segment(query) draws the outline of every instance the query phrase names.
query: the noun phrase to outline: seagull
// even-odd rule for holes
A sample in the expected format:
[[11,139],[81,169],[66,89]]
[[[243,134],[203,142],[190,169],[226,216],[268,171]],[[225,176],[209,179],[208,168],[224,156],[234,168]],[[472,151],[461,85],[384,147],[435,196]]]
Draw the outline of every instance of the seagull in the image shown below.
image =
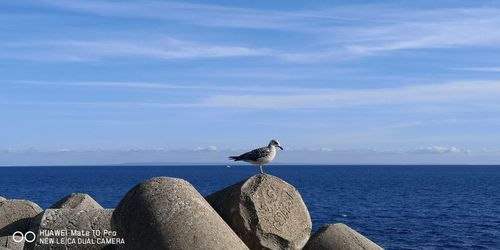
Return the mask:
[[272,139],[267,146],[255,149],[251,151],[245,153],[238,156],[231,156],[228,158],[237,161],[244,161],[253,164],[259,165],[260,169],[260,173],[262,174],[264,173],[263,169],[263,165],[271,162],[275,158],[276,154],[276,146],[282,150],[284,149],[276,139]]

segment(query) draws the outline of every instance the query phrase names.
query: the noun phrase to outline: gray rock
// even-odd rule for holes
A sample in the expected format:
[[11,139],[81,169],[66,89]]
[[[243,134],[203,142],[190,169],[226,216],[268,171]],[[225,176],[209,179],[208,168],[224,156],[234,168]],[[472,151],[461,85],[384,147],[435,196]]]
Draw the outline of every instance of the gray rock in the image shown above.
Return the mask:
[[377,250],[384,249],[379,246],[367,238],[357,232],[346,225],[341,223],[331,224],[322,226],[311,238],[310,240],[304,248],[304,250]]
[[[111,218],[113,209],[48,209],[33,219],[30,230],[37,234],[36,242],[30,243],[26,243],[28,249],[108,249],[114,246],[109,242],[115,237],[115,245],[121,243],[116,240],[117,236],[113,236],[113,231],[111,227]],[[60,235],[53,235],[57,232]],[[98,235],[94,234],[95,231]]]
[[3,201],[7,199],[1,196],[0,197],[0,201]]
[[247,245],[251,249],[301,249],[307,242],[310,236],[312,225],[311,219],[308,211],[299,193],[293,186],[282,180],[274,176],[265,174],[260,174],[254,176],[247,180],[235,184],[206,197],[207,200],[212,206],[231,227]]
[[199,249],[210,250],[229,249],[233,250],[248,249],[232,230],[194,188],[190,183],[181,179],[165,177],[155,177],[138,185],[128,192],[116,208],[113,214],[113,227],[117,230],[119,235],[125,238],[125,245],[117,246],[124,249],[167,249],[184,250]]
[[1,236],[0,239],[0,250],[4,249],[15,250],[22,250],[24,247],[24,239],[21,239],[20,236],[16,236],[16,240],[20,242],[16,242],[10,235],[8,236]]
[[24,233],[29,230],[29,226],[32,219],[37,215],[43,211],[38,205],[30,201],[24,200],[17,200],[8,200],[0,201],[0,236],[7,236],[12,235],[15,231],[20,231]]
[[92,197],[87,194],[81,193],[73,193],[63,198],[51,206],[50,208],[55,209],[103,209],[103,207],[95,201]]

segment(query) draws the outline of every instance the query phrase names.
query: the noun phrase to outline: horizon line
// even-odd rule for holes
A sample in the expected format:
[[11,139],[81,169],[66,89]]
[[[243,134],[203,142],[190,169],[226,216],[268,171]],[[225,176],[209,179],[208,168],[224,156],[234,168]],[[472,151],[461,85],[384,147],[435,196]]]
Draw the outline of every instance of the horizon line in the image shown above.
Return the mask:
[[[67,168],[76,167],[170,167],[193,166],[213,167],[218,166],[224,166],[222,167],[231,166],[236,166],[240,167],[242,166],[255,167],[254,165],[250,165],[241,163],[234,164],[220,163],[151,163],[147,164],[133,163],[121,163],[119,164],[75,164],[67,165],[63,164],[47,165],[0,165],[0,168],[10,168],[33,167],[69,167]],[[422,164],[408,163],[388,163],[384,164],[374,163],[356,163],[334,164],[313,163],[311,164],[303,163],[305,164],[287,163],[277,163],[275,164],[265,165],[266,167],[279,166],[329,166],[333,167],[340,166],[458,166],[456,167],[465,166],[499,166],[500,168],[500,163],[483,163],[479,164],[467,163],[454,164],[446,163],[426,163]]]

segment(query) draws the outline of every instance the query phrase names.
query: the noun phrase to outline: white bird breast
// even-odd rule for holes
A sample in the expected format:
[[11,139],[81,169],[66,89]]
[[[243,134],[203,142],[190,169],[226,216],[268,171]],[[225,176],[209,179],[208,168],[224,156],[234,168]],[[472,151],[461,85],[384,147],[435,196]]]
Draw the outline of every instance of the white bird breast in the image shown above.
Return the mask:
[[275,158],[276,154],[276,149],[274,146],[270,148],[270,151],[268,155],[264,157],[259,158],[255,161],[252,161],[248,160],[247,162],[254,164],[260,165],[264,165],[270,162]]

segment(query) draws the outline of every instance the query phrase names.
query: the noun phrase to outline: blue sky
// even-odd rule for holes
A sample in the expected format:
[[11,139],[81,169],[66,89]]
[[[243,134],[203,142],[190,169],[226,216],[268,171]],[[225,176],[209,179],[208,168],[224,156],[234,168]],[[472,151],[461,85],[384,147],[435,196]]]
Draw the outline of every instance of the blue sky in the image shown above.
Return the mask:
[[325,163],[465,163],[500,163],[500,5],[492,1],[244,1],[202,1],[198,2],[63,0],[21,1],[0,1],[0,165],[90,164],[132,162],[224,162],[226,155],[266,144],[272,138],[278,138],[287,150],[279,156],[278,162]]

